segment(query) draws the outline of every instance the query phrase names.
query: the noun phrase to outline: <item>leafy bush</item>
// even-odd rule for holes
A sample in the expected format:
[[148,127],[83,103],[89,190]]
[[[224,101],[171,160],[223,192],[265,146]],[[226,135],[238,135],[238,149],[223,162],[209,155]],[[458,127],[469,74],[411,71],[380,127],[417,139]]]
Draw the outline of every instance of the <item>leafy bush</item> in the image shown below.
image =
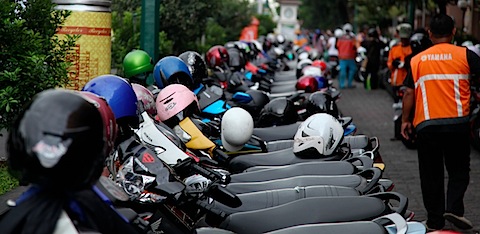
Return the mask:
[[50,0],[7,0],[0,3],[0,129],[9,128],[14,118],[20,111],[23,105],[27,102],[37,93],[43,90],[68,84],[68,78],[67,74],[69,65],[66,56],[71,47],[75,45],[76,36],[68,36],[61,40],[55,34],[58,28],[65,20],[71,12],[54,10],[54,6]]
[[19,185],[19,184],[18,180],[9,173],[8,168],[6,164],[2,162],[1,164],[0,162],[0,179],[1,177],[0,184],[0,195],[1,195],[11,190]]

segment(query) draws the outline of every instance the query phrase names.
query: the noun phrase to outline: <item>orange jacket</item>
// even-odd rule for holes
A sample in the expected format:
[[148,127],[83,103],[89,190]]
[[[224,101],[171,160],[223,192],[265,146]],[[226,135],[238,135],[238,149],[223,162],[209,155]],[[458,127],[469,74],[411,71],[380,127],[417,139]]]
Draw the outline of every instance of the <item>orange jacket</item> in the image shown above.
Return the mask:
[[343,60],[344,59],[355,59],[357,51],[356,50],[356,39],[349,36],[344,36],[340,38],[336,41],[336,46],[338,50],[338,58]]
[[402,86],[402,85],[407,74],[407,70],[403,67],[401,68],[397,68],[393,67],[392,63],[395,59],[399,58],[401,62],[405,62],[405,57],[411,54],[412,53],[411,46],[407,46],[403,47],[400,43],[391,48],[388,59],[387,64],[389,68],[391,71],[391,82],[392,86]]
[[415,84],[415,114],[413,124],[417,129],[429,125],[436,125],[460,123],[468,121],[469,112],[470,88],[470,83],[469,78],[470,68],[466,56],[466,48],[460,47],[445,43],[441,43],[433,46],[412,58],[411,63],[412,76]]
[[257,39],[258,37],[258,26],[254,25],[251,25],[244,27],[241,33],[239,40],[244,41],[252,41]]

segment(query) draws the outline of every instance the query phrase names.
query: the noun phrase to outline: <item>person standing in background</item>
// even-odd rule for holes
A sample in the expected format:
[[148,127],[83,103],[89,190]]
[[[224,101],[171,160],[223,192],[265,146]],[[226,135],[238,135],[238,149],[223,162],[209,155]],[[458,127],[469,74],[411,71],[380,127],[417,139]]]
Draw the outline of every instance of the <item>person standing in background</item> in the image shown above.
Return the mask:
[[[364,82],[364,87],[367,89],[377,89],[379,84],[378,73],[380,66],[380,52],[386,45],[381,41],[380,41],[378,33],[376,28],[370,28],[367,33],[367,37],[363,42],[362,40],[361,46],[365,48],[367,51],[366,66],[360,69],[363,69],[362,74],[365,79]],[[370,78],[367,77],[370,75]]]
[[346,88],[345,83],[345,79],[347,79],[347,72],[348,72],[347,88],[355,88],[353,81],[356,70],[356,66],[355,59],[357,50],[355,37],[352,31],[352,25],[348,23],[343,26],[344,35],[339,38],[336,43],[336,47],[338,51],[338,55],[340,67],[339,82],[339,88],[342,89]]
[[404,81],[407,74],[407,71],[405,67],[405,57],[412,53],[410,45],[410,36],[412,31],[412,27],[407,23],[403,23],[398,26],[398,32],[401,42],[391,48],[388,58],[387,64],[391,72],[391,83],[393,91],[394,99],[394,106],[399,105],[400,97],[398,93]]

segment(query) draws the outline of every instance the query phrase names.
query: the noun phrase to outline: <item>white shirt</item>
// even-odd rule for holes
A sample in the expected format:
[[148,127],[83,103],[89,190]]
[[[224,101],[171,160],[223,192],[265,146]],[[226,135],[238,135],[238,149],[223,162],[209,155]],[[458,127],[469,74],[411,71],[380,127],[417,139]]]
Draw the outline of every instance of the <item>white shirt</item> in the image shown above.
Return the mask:
[[335,37],[331,37],[328,39],[328,43],[330,46],[328,48],[328,55],[331,56],[338,56],[338,51],[335,47],[336,42],[336,38]]

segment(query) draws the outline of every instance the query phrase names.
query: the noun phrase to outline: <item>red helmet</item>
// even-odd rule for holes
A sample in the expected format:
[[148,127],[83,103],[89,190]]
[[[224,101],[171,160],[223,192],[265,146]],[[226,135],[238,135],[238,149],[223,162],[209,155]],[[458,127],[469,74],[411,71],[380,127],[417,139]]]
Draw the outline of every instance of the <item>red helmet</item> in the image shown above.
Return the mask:
[[102,97],[90,92],[84,91],[77,92],[86,100],[91,103],[97,108],[101,115],[103,122],[105,133],[106,143],[106,155],[109,155],[113,149],[118,130],[116,121],[115,116],[112,110],[106,100]]
[[296,89],[299,90],[305,90],[306,93],[312,93],[318,90],[318,81],[314,76],[308,75],[307,76],[303,76],[299,78],[296,84]]
[[142,103],[143,105],[144,110],[152,116],[156,116],[156,106],[154,96],[150,90],[141,85],[133,83],[132,86],[138,101]]
[[229,56],[227,50],[224,46],[218,45],[212,47],[207,51],[206,56],[206,61],[207,65],[211,68],[217,67],[222,67],[224,63],[228,63],[229,59]]
[[327,66],[326,62],[325,62],[322,60],[316,60],[312,62],[312,66],[315,66],[320,68],[323,72],[327,70]]

